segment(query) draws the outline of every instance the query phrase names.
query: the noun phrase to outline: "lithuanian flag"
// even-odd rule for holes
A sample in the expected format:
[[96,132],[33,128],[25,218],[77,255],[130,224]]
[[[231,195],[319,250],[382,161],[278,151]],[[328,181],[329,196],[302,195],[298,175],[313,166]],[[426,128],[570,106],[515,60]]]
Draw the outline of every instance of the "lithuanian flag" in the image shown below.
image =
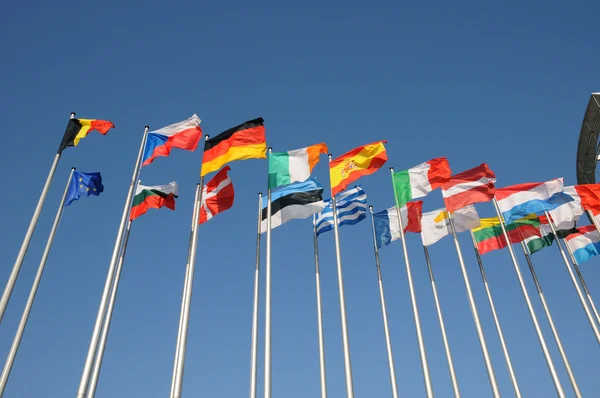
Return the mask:
[[349,152],[337,158],[330,163],[330,176],[332,195],[333,196],[345,190],[348,185],[363,176],[372,174],[381,167],[388,159],[384,145],[387,141],[379,141],[356,148]]
[[77,146],[80,140],[86,137],[90,132],[95,130],[104,135],[111,129],[115,127],[111,121],[92,119],[74,119],[69,120],[66,130],[58,150],[60,154],[66,147],[73,146]]
[[201,171],[201,176],[217,170],[227,163],[238,160],[257,158],[266,158],[266,141],[264,123],[263,118],[259,118],[251,120],[229,129],[214,137],[206,140]]

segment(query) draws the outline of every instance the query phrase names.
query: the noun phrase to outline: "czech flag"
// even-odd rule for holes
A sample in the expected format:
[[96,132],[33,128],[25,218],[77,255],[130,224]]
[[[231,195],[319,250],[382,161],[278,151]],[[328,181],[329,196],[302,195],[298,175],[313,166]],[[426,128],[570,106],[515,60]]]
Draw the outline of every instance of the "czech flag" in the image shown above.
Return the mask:
[[185,120],[148,133],[142,163],[142,167],[152,163],[155,158],[161,156],[169,156],[170,152],[172,148],[177,148],[190,151],[194,151],[197,147],[202,135],[202,130],[200,126],[201,120],[195,113],[193,116]]

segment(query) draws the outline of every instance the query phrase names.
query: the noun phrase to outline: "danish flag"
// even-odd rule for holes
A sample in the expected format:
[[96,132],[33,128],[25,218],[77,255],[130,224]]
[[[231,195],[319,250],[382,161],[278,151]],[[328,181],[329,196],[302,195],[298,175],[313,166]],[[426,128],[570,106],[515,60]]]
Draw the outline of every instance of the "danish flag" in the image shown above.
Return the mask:
[[199,224],[201,224],[209,220],[217,214],[232,207],[234,200],[234,190],[231,179],[229,178],[228,173],[231,167],[227,166],[221,170],[203,187],[200,211]]

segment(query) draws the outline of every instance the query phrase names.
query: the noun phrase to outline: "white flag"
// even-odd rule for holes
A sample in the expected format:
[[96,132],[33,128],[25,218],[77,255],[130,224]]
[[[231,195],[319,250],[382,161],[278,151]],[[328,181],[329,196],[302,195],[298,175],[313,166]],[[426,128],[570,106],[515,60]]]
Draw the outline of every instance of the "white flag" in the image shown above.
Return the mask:
[[[421,234],[422,240],[424,246],[430,246],[451,233],[451,229],[447,211],[443,208],[432,212],[423,213],[421,223],[422,230]],[[480,219],[476,210],[472,204],[463,208],[456,210],[452,215],[456,232],[464,232],[476,228],[480,226]]]

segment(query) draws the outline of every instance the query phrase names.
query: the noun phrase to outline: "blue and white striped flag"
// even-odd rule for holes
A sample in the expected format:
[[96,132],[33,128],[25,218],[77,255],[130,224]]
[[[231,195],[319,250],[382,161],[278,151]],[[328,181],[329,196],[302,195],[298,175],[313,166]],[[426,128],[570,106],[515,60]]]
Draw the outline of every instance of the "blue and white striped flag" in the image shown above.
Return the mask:
[[[338,215],[338,226],[353,225],[361,221],[366,218],[367,195],[359,185],[340,194],[336,198],[336,207]],[[318,216],[315,222],[317,231],[317,236],[324,232],[333,230],[333,212],[331,203],[331,199],[325,200],[326,206]]]

